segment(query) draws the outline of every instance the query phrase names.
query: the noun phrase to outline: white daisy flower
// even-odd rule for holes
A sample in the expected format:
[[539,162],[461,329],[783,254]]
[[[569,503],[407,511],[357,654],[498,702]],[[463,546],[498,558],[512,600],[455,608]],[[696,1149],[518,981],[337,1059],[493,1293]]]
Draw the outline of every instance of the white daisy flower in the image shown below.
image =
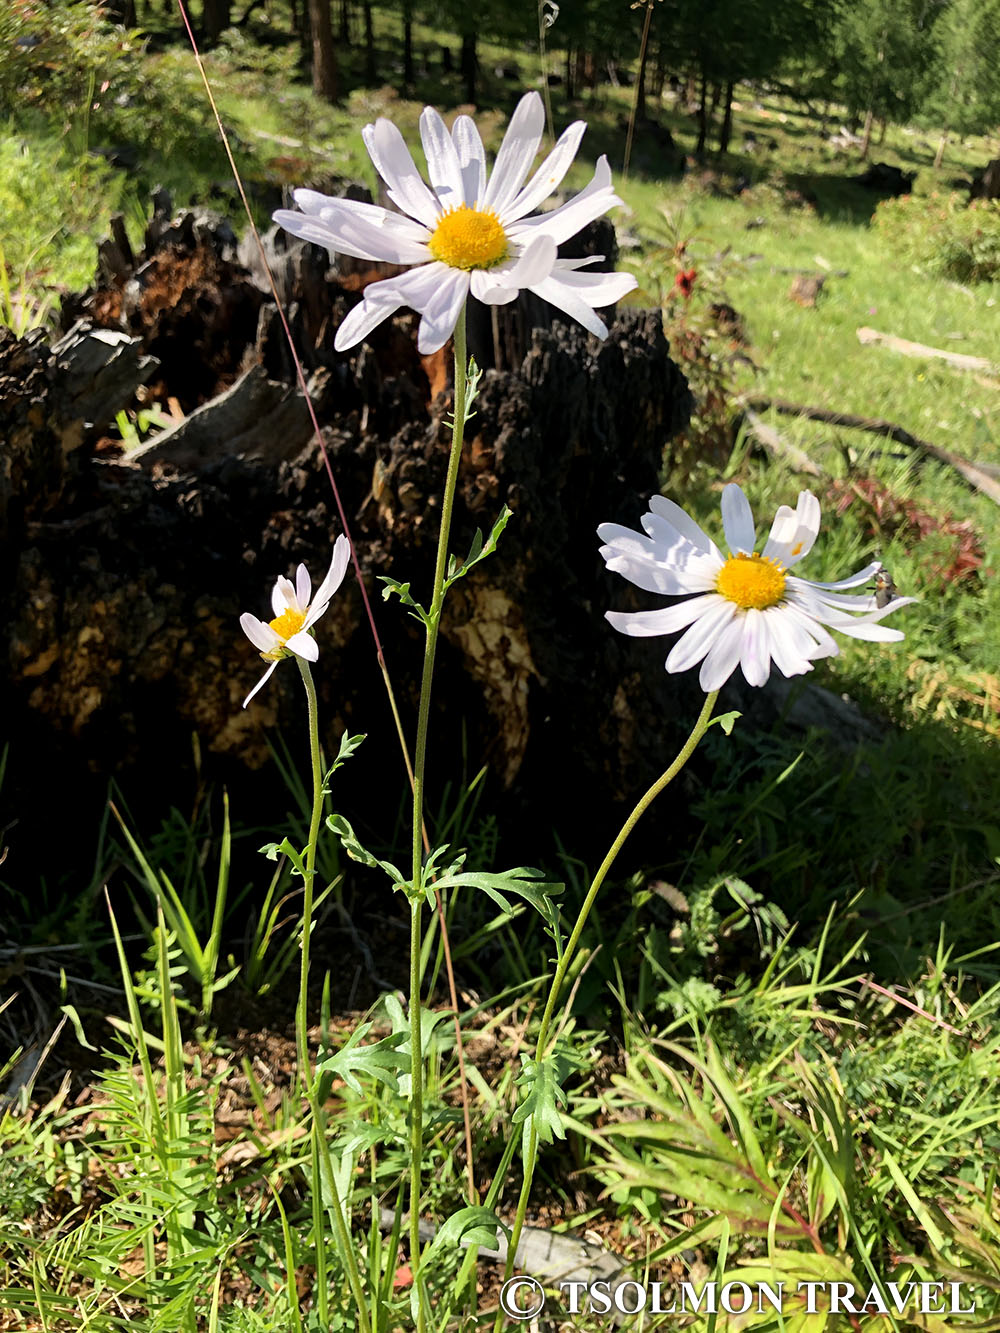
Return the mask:
[[298,237],[357,258],[418,266],[408,273],[366,286],[363,299],[338,328],[334,346],[342,351],[358,343],[403,305],[421,313],[417,347],[423,355],[438,350],[450,338],[469,293],[488,305],[512,302],[520,289],[528,289],[603,338],[608,330],[594,310],[613,304],[638,285],[630,274],[579,272],[603,257],[574,260],[557,259],[556,247],[621,201],[614,192],[607,158],[600,157],[591,183],[567,203],[547,213],[528,216],[559,185],[572,163],[586,126],[582,120],[571,124],[528,182],[524,183],[541,143],[545,118],[540,96],[532,91],[517,105],[487,183],[486,157],[479,133],[471,117],[459,115],[450,134],[437,110],[427,106],[420,117],[420,132],[432,189],[422,180],[398,127],[382,117],[362,131],[365,144],[398,212],[301,188],[293,193],[300,212],[278,209],[273,220]]
[[304,563],[297,566],[295,583],[282,576],[277,579],[272,592],[273,619],[267,624],[248,612],[240,616],[240,624],[248,638],[259,651],[262,658],[271,663],[264,675],[244,701],[244,708],[271,676],[280,660],[295,655],[311,663],[318,659],[318,646],[311,630],[328,606],[344,577],[350,559],[350,546],[346,536],[340,535],[335,543],[330,568],[313,599],[311,579]]
[[824,626],[858,639],[884,642],[901,640],[905,635],[878,622],[916,599],[900,596],[878,609],[873,595],[844,595],[840,590],[865,584],[881,567],[876,561],[851,577],[832,583],[812,582],[788,573],[812,549],[820,528],[820,503],[808,490],[800,493],[796,509],[780,506],[762,553],[754,554],[756,535],[750,505],[739,486],[730,483],[722,492],[721,507],[724,531],[730,554],[726,557],[679,505],[655,495],[641,521],[646,535],[609,522],[598,527],[606,566],[642,589],[687,600],[656,610],[634,613],[607,612],[607,618],[617,631],[640,638],[686,630],[666,658],[666,670],[677,673],[701,663],[699,682],[705,693],[719,689],[739,665],[750,686],[765,685],[773,662],[787,677],[811,671],[813,660],[838,654],[838,646]]

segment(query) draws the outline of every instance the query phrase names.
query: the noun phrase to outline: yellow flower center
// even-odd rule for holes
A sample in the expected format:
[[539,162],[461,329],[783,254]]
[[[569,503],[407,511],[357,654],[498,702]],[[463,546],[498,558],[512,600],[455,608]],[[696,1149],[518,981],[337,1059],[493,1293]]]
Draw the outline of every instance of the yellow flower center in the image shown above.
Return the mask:
[[763,609],[779,603],[784,595],[786,583],[785,572],[775,561],[756,554],[740,554],[728,558],[717,577],[716,588],[719,594],[743,608]]
[[277,633],[282,640],[286,641],[301,630],[306,618],[306,613],[288,607],[280,616],[269,622],[270,627]]
[[462,205],[445,212],[441,217],[428,243],[429,248],[435,259],[452,267],[464,270],[489,269],[507,258],[509,248],[508,239],[494,210],[481,210]]

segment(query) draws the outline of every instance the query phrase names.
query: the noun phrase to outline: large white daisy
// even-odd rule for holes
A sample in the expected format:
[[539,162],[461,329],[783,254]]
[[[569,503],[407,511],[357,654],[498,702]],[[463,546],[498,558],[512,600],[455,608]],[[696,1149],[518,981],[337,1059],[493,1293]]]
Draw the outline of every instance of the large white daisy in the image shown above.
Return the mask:
[[607,567],[647,591],[688,599],[661,609],[634,613],[607,612],[607,619],[620,632],[637,637],[656,636],[686,630],[666,658],[666,670],[677,673],[701,663],[699,683],[706,692],[719,689],[739,665],[749,685],[760,686],[768,681],[772,662],[788,677],[810,671],[815,659],[838,654],[838,646],[824,626],[858,639],[885,642],[902,640],[903,633],[878,623],[915,598],[897,597],[879,609],[873,595],[844,595],[841,590],[862,585],[882,568],[877,561],[850,577],[833,583],[812,582],[788,573],[812,549],[820,528],[820,503],[809,491],[800,492],[796,509],[780,506],[761,554],[755,554],[756,534],[750,505],[739,486],[730,483],[722,492],[721,508],[728,558],[676,503],[656,495],[642,520],[643,534],[609,522],[598,528]]
[[405,274],[368,285],[363,300],[340,325],[334,343],[339,351],[353,346],[404,305],[421,313],[417,347],[423,355],[438,350],[450,337],[469,293],[489,305],[512,302],[526,288],[604,338],[608,329],[594,311],[614,303],[638,285],[630,274],[580,272],[602,257],[574,260],[557,259],[557,246],[621,201],[614,192],[607,158],[600,157],[592,181],[569,202],[546,213],[528,216],[559,185],[572,163],[586,126],[582,120],[570,125],[529,181],[525,182],[541,143],[545,117],[540,96],[532,91],[517,105],[487,183],[486,157],[479,133],[471,117],[459,115],[450,134],[437,110],[427,106],[420,117],[420,132],[432,189],[422,179],[398,128],[384,117],[365,127],[362,138],[398,212],[301,188],[293,193],[300,212],[278,209],[273,220],[298,237],[357,258],[417,266]]
[[304,563],[297,566],[295,583],[282,575],[276,580],[272,593],[273,620],[265,623],[250,613],[241,614],[240,624],[250,641],[270,665],[264,675],[244,701],[244,708],[271,676],[279,661],[294,655],[312,663],[318,659],[318,645],[311,631],[316,622],[323,615],[344,577],[350,557],[350,545],[345,535],[337,537],[329,571],[313,597],[311,578]]

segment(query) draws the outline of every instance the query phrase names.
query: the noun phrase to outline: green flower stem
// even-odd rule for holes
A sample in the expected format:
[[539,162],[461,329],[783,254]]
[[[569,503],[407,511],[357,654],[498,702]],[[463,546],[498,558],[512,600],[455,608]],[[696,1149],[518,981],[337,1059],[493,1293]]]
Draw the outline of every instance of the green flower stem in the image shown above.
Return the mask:
[[[299,1077],[311,1110],[316,1147],[323,1149],[320,1139],[325,1133],[325,1123],[309,1056],[307,1009],[316,855],[323,810],[323,777],[316,691],[308,661],[296,656],[307,697],[313,794],[313,802],[304,869],[303,929],[301,951],[300,985],[296,1016],[296,1031]],[[345,1265],[356,1309],[360,1333],[372,1333],[361,1276],[332,1169],[326,1182],[332,1196],[332,1212],[340,1255]],[[313,1190],[322,1193],[323,1180],[314,1173]],[[318,1231],[315,1240],[317,1247],[323,1246],[322,1236]],[[313,1151],[313,1163],[318,1162],[320,1153]]]
[[[698,719],[686,742],[672,763],[641,798],[627,819],[611,846],[595,876],[557,966],[541,1021],[536,1049],[536,1060],[541,1061],[544,1057],[554,1013],[568,971],[593,904],[604,881],[625,842],[641,817],[654,800],[682,769],[693,753],[711,722],[712,712],[718,696],[718,690],[708,694]],[[529,1138],[529,1149],[523,1168],[523,1180],[511,1237],[505,1275],[511,1275],[525,1218],[532,1182],[538,1144],[537,1131],[532,1127]],[[501,1311],[496,1325],[499,1330],[502,1315]]]
[[411,1124],[410,1208],[409,1213],[410,1262],[418,1294],[418,1333],[423,1333],[426,1323],[423,1283],[418,1271],[420,1254],[419,1217],[423,1139],[422,1113],[423,1089],[420,1020],[423,841],[422,837],[425,771],[431,692],[437,640],[441,617],[452,512],[463,443],[467,400],[466,314],[464,305],[454,332],[455,375],[454,380],[453,435],[444,492],[431,604],[429,609],[418,714],[414,763],[412,844],[413,901],[411,907],[410,974]]
[[316,692],[309,663],[296,655],[295,660],[300,670],[307,697],[313,795],[313,802],[304,870],[303,928],[300,965],[300,983],[296,1017],[297,1054],[300,1079],[307,1096],[312,1086],[312,1077],[308,1046],[307,993],[310,963],[310,950],[313,908],[316,853],[323,808],[323,780]]

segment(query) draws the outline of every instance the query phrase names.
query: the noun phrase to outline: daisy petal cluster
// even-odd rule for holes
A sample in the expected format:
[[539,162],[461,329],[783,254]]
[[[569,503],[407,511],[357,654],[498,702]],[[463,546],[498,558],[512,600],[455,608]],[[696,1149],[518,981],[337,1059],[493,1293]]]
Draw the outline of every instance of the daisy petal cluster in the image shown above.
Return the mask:
[[756,533],[750,505],[739,485],[729,484],[723,489],[721,507],[728,557],[676,503],[656,495],[642,519],[642,533],[609,522],[598,528],[607,567],[646,591],[686,599],[660,609],[635,613],[607,612],[607,618],[618,631],[638,638],[684,632],[666,658],[666,670],[679,673],[701,663],[699,681],[706,693],[720,688],[739,665],[748,684],[761,687],[769,679],[772,663],[787,677],[811,671],[814,660],[839,653],[828,628],[857,639],[882,642],[902,640],[903,633],[879,623],[915,598],[897,597],[879,608],[873,595],[847,595],[843,590],[867,583],[881,568],[878,561],[835,583],[812,582],[788,572],[811,551],[820,529],[820,505],[813,493],[801,491],[796,508],[779,507],[762,552],[755,553]]
[[520,290],[528,289],[603,338],[608,329],[594,311],[614,303],[638,285],[630,274],[581,272],[602,256],[579,260],[557,259],[557,247],[621,201],[614,192],[607,157],[600,157],[592,181],[570,201],[548,212],[529,216],[559,185],[572,163],[587,125],[581,120],[571,125],[528,180],[545,129],[542,100],[534,91],[520,99],[489,176],[481,137],[471,117],[458,115],[450,132],[436,109],[425,107],[420,119],[420,132],[431,186],[424,182],[398,128],[383,117],[363,130],[364,142],[398,212],[301,188],[293,193],[299,211],[277,210],[273,219],[293,235],[359,259],[414,266],[409,272],[365,287],[364,298],[339,327],[334,344],[339,351],[352,347],[403,306],[421,314],[417,345],[422,355],[438,350],[450,338],[469,293],[487,305],[513,302]]
[[262,658],[270,664],[264,675],[244,701],[244,708],[271,676],[280,660],[295,655],[309,662],[318,660],[318,646],[311,629],[324,613],[343,580],[350,557],[350,546],[346,536],[340,535],[335,543],[331,564],[326,576],[313,597],[311,579],[305,564],[298,564],[294,583],[283,575],[276,580],[272,593],[272,609],[275,617],[266,623],[248,612],[240,616],[241,627]]

